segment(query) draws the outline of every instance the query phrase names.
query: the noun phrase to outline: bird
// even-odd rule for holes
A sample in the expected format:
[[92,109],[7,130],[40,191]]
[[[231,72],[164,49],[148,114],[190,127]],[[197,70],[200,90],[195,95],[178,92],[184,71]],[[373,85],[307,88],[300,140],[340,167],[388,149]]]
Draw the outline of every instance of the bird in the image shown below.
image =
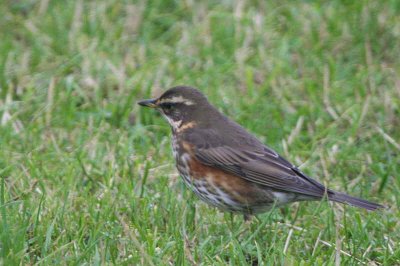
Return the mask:
[[139,105],[156,109],[167,119],[172,131],[172,150],[176,163],[176,167],[185,184],[203,201],[224,211],[243,214],[246,220],[253,215],[269,211],[274,207],[279,207],[293,202],[304,201],[318,201],[326,198],[331,201],[359,207],[370,211],[382,208],[385,206],[332,190],[307,175],[271,148],[265,145],[253,135],[240,125],[223,114],[209,102],[205,95],[200,90],[187,86],[177,86],[166,90],[160,97],[138,101]]

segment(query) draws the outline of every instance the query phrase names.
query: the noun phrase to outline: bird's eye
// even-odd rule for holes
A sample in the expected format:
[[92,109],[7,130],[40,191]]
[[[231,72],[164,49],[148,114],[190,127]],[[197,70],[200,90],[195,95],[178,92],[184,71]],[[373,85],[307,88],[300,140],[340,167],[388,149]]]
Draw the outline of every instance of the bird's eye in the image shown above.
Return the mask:
[[169,111],[172,110],[173,104],[169,103],[164,103],[162,106],[162,107],[165,111]]

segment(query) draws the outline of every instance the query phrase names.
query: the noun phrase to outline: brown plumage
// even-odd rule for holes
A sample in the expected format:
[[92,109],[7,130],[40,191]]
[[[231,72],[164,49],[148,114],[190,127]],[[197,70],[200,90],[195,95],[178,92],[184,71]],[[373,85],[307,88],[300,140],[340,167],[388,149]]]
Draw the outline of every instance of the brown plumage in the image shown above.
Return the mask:
[[168,90],[157,99],[139,101],[139,105],[157,108],[171,124],[173,141],[173,149],[177,167],[185,183],[204,201],[223,210],[242,213],[246,215],[268,211],[273,206],[280,206],[292,202],[310,200],[321,200],[325,195],[329,200],[359,207],[369,210],[374,210],[384,206],[331,190],[307,176],[296,167],[260,141],[242,127],[219,112],[216,108],[212,106],[201,92],[193,88],[180,86]]

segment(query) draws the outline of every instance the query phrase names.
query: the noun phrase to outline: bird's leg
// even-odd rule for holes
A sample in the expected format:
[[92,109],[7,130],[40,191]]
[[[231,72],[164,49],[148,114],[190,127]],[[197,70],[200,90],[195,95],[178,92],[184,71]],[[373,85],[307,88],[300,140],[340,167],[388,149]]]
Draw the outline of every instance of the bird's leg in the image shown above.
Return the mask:
[[246,232],[249,231],[251,232],[251,227],[252,215],[248,213],[244,214],[243,215],[244,220],[244,224],[242,224],[241,228],[242,228],[239,235],[241,235]]
[[250,223],[251,221],[252,216],[249,214],[244,214],[243,216],[245,223]]
[[280,212],[282,216],[279,220],[280,220],[280,222],[284,223],[285,219],[288,215],[289,213],[288,209],[284,208],[279,208],[279,212]]

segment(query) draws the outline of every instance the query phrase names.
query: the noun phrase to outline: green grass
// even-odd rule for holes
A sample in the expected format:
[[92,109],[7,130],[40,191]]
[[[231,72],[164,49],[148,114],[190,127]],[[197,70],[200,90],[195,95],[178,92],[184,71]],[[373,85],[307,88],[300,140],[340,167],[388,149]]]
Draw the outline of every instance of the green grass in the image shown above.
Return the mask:
[[[71,264],[240,265],[257,263],[261,265],[321,265],[348,264],[391,265],[400,264],[400,59],[400,2],[395,0],[381,1],[264,1],[241,1],[167,1],[159,0],[135,3],[128,1],[64,1],[2,0],[0,7],[0,265],[30,264],[37,265]],[[177,175],[171,153],[168,125],[157,113],[138,108],[136,101],[159,93],[172,86],[184,84],[200,88],[220,110],[243,125],[310,175],[333,188],[388,205],[389,209],[371,213],[356,208],[321,202],[295,204],[260,215],[247,226],[241,216],[230,216],[200,202],[184,186]]]

